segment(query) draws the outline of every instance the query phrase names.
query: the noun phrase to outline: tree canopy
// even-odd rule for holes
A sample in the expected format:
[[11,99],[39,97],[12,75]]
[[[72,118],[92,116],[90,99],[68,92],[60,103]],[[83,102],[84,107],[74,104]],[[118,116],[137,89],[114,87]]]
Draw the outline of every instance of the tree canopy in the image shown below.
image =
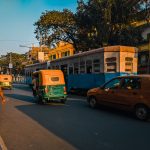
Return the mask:
[[[128,45],[135,46],[143,40],[141,34],[141,29],[135,27],[132,23],[136,21],[145,20],[149,20],[150,13],[149,12],[150,4],[150,0],[92,0],[88,0],[88,2],[84,2],[84,0],[78,0],[77,10],[75,14],[65,8],[63,11],[46,11],[42,13],[38,21],[34,23],[36,37],[39,41],[43,42],[49,45],[53,42],[64,41],[72,43],[77,51],[82,50],[82,51],[100,47],[107,45]],[[142,13],[145,15],[140,15]]]
[[75,18],[74,14],[70,11],[66,9],[65,8],[62,12],[58,11],[47,11],[43,12],[40,18],[37,22],[35,22],[34,26],[36,27],[35,31],[36,37],[39,41],[40,39],[41,44],[45,43],[49,45],[54,42],[61,41],[70,42],[68,43],[73,43],[76,48],[76,32],[77,30]]
[[12,71],[12,72],[14,75],[23,74],[24,72],[24,65],[26,65],[22,63],[26,62],[27,59],[25,54],[12,53],[8,53],[5,55],[1,56],[0,61],[1,72],[6,73],[8,72],[9,68],[9,63],[11,62],[13,66]]

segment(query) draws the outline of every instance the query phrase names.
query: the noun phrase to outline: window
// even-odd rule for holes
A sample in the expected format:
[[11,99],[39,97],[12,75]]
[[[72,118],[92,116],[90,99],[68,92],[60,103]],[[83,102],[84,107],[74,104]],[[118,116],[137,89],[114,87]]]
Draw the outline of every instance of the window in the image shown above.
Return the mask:
[[85,61],[81,61],[80,64],[80,73],[85,73]]
[[74,74],[78,74],[79,72],[79,68],[78,63],[74,63]]
[[70,66],[69,69],[69,74],[73,74],[73,67]]
[[112,57],[104,59],[106,60],[106,71],[109,72],[117,72],[117,66],[116,61],[116,57]]
[[131,57],[126,57],[125,60],[125,72],[127,72],[131,73],[133,70],[133,58]]
[[92,61],[91,60],[87,60],[86,63],[86,73],[92,73]]
[[93,59],[93,70],[95,73],[99,73],[100,71],[100,60],[99,59],[95,59],[94,61]]
[[126,89],[130,89],[128,90],[133,89],[140,89],[141,87],[141,82],[140,78],[126,78],[123,80],[122,87],[122,88]]
[[55,60],[56,58],[56,54],[50,56],[50,60]]
[[59,77],[51,77],[51,81],[55,81],[53,82],[59,81]]
[[62,52],[62,57],[70,56],[70,51],[64,51],[66,52]]
[[61,70],[63,71],[64,75],[65,75],[69,74],[67,73],[67,69],[68,65],[67,64],[65,65],[61,65]]
[[53,60],[56,59],[56,54],[52,56]]
[[122,80],[118,79],[114,79],[109,82],[105,84],[104,88],[107,89],[118,89],[120,86],[120,81]]

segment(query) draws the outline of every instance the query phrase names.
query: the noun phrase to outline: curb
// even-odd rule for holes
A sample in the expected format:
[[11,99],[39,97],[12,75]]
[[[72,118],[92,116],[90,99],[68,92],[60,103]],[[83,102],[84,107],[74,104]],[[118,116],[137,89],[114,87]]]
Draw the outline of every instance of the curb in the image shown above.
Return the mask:
[[1,136],[0,137],[0,150],[8,150]]

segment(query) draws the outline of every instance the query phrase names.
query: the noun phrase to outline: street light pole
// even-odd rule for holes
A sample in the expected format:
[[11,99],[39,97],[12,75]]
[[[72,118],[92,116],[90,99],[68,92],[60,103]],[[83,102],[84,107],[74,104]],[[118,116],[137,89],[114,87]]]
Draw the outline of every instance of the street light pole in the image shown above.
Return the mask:
[[12,72],[12,53],[10,51],[10,55],[9,66],[9,73],[11,76]]

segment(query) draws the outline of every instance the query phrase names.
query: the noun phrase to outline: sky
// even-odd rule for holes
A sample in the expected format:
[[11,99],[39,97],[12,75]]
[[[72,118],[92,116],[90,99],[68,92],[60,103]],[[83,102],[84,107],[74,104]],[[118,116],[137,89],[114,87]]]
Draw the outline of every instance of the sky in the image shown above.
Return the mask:
[[[33,44],[38,47],[38,42],[35,37],[34,30],[35,28],[33,24],[40,18],[42,12],[46,10],[62,10],[66,8],[74,12],[76,11],[77,4],[77,0],[0,0],[0,55],[4,55],[8,52],[24,53],[27,52],[32,45]],[[20,45],[23,45],[27,47],[20,47]]]

